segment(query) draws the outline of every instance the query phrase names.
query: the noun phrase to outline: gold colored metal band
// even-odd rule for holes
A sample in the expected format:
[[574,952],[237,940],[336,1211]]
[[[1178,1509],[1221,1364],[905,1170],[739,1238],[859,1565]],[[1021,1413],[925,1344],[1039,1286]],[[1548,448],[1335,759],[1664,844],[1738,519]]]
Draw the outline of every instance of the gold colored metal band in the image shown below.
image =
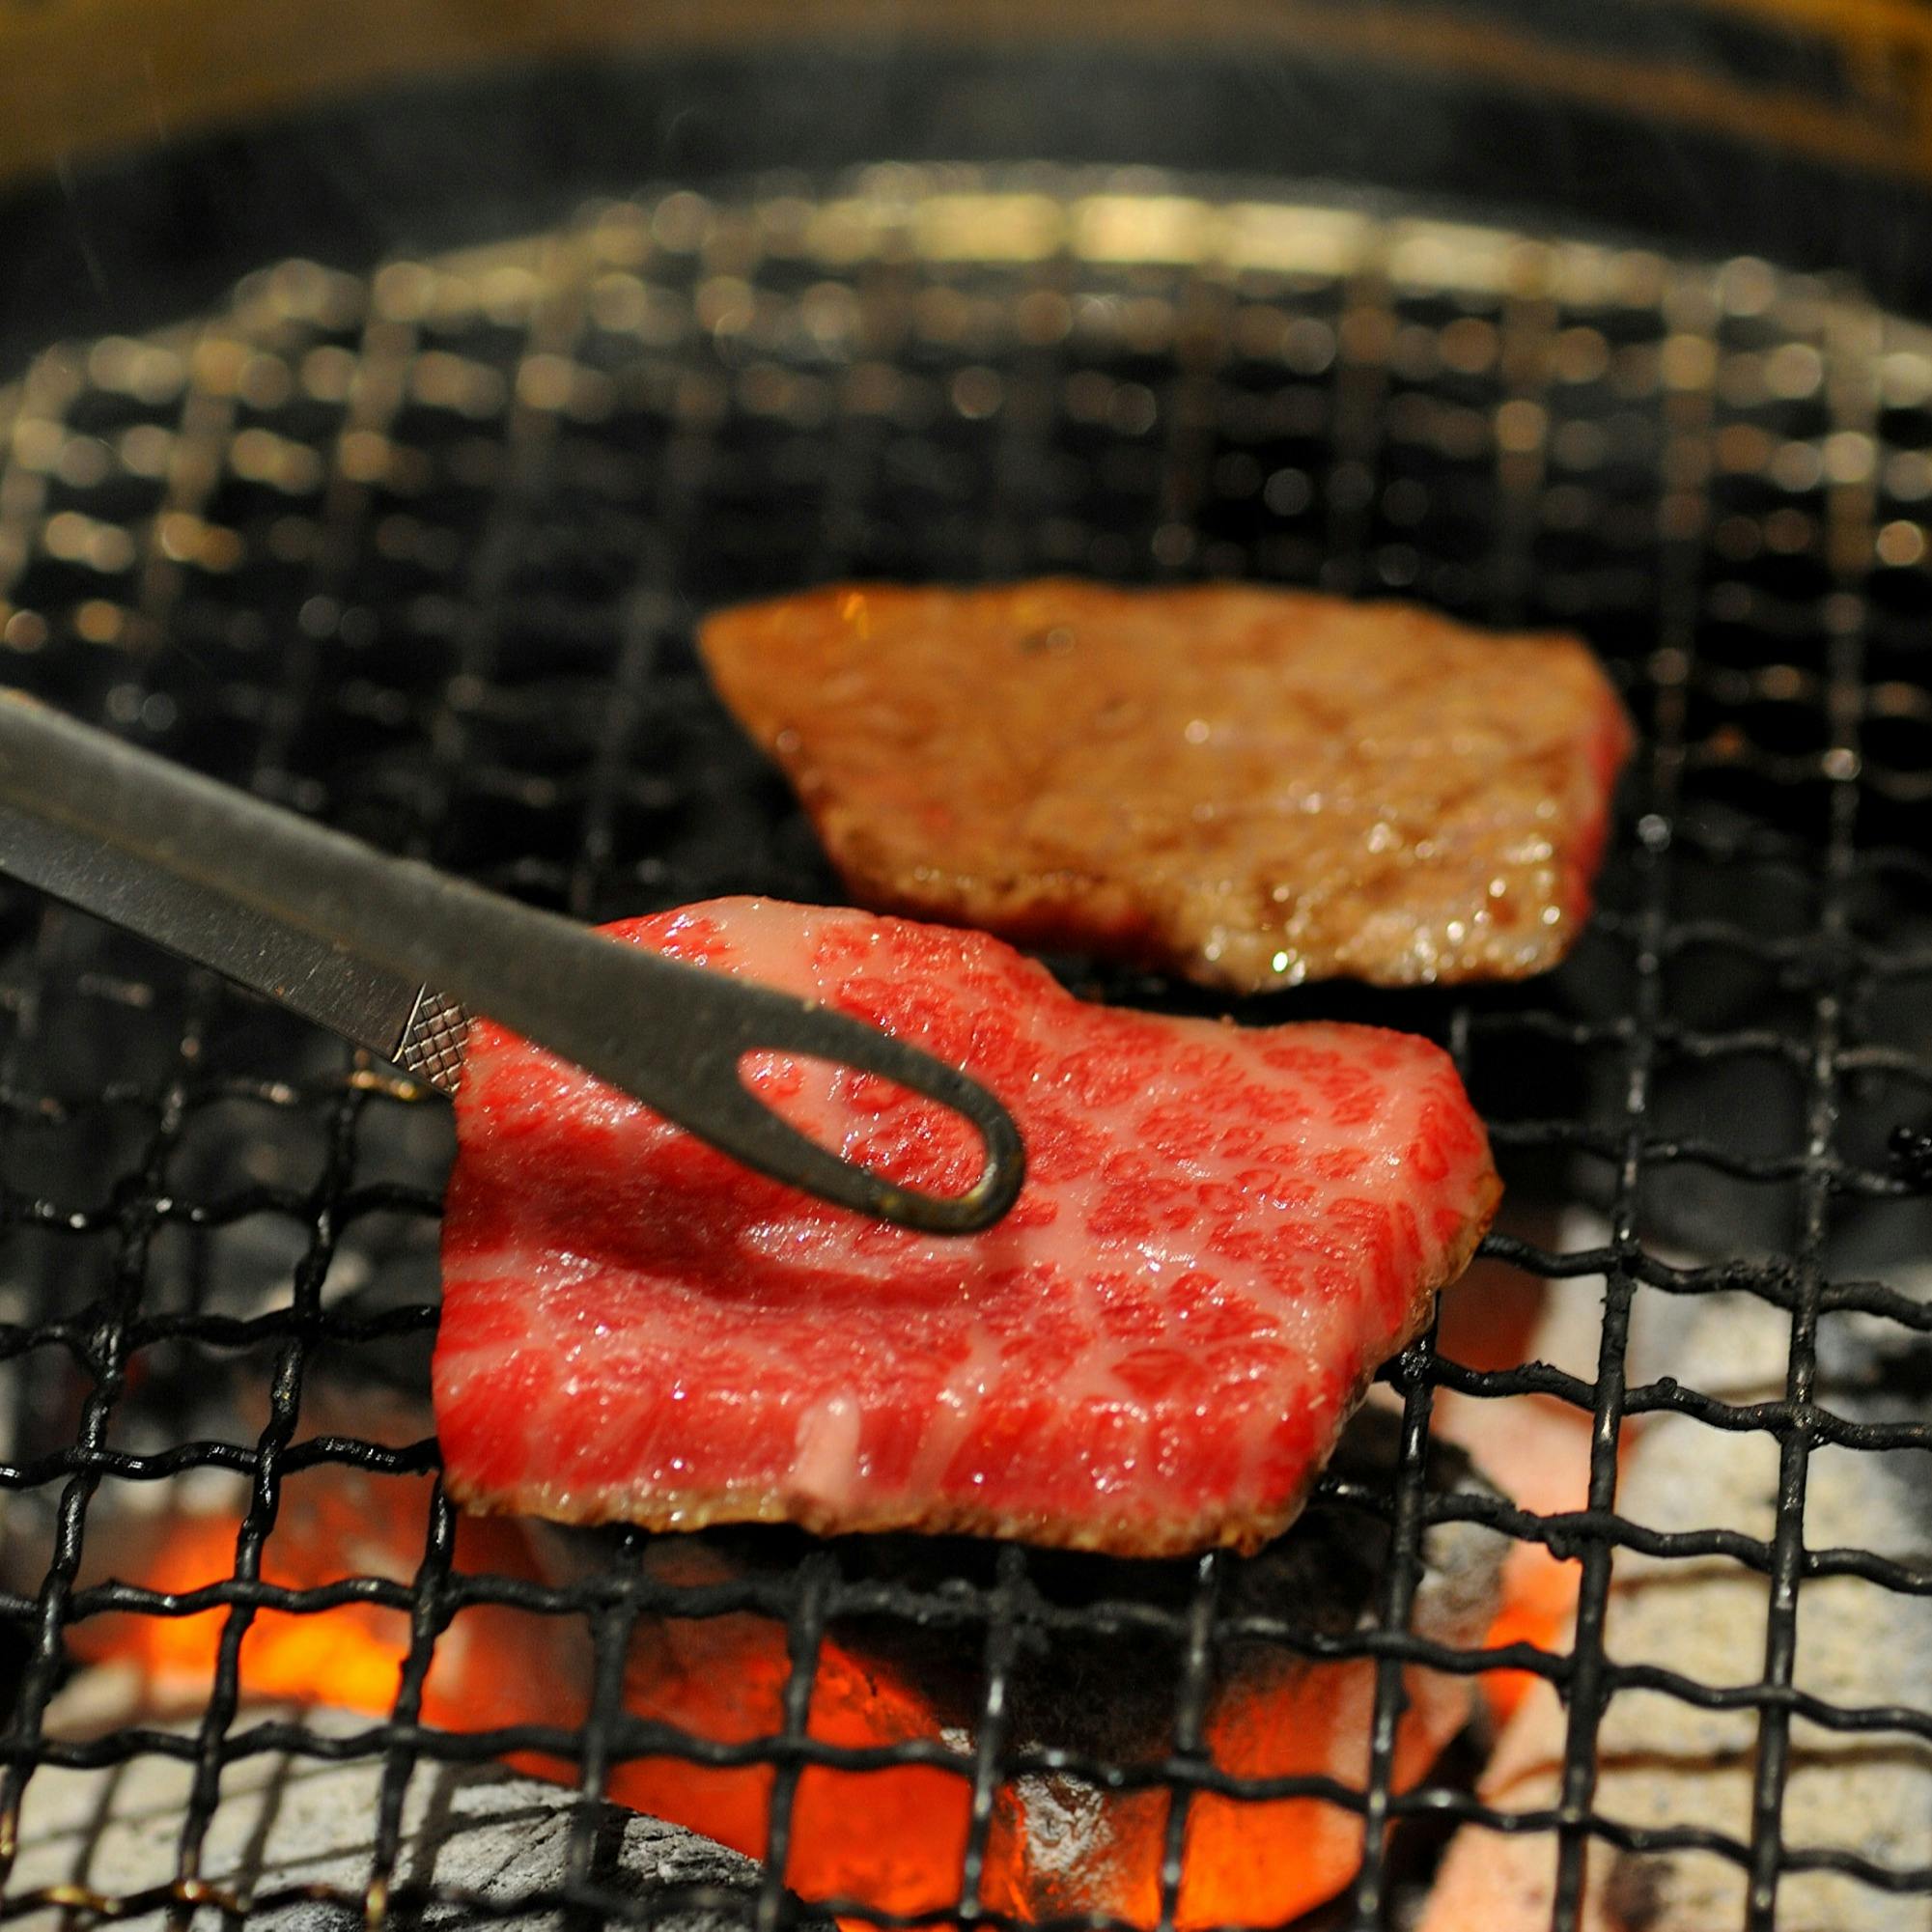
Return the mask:
[[1058,42],[1310,52],[1486,81],[1508,90],[1594,105],[1892,176],[1932,176],[1932,10],[1895,0],[1681,0],[1681,11],[1750,14],[1768,29],[1816,40],[1845,77],[1839,100],[1754,85],[1701,68],[1580,46],[1433,3],[1364,8],[1349,0],[699,0],[683,5],[651,0],[0,0],[0,180],[266,115],[384,81],[601,50],[670,54],[821,38],[856,45],[1043,46]]

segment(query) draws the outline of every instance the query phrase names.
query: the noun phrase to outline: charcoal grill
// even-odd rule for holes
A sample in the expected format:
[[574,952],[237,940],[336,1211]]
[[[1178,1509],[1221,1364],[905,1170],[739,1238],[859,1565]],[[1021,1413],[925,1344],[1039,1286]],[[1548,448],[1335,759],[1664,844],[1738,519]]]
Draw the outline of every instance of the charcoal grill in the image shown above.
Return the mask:
[[[1385,1827],[1498,1816],[1447,1772],[1398,1792],[1390,1767],[1404,1663],[1468,1674],[1514,1665],[1559,1686],[1569,1711],[1559,1802],[1500,1821],[1551,1844],[1559,1925],[1574,1922],[1586,1846],[1704,1849],[1748,1875],[1748,1924],[1768,1928],[1796,1875],[1828,1870],[1882,1894],[1932,1895],[1932,1865],[1785,1841],[1781,1814],[1794,1722],[1890,1743],[1932,1739],[1932,1689],[1905,1680],[1890,1705],[1845,1708],[1792,1688],[1796,1618],[1819,1579],[1932,1596],[1932,1554],[1807,1540],[1806,1472],[1824,1445],[1877,1456],[1932,1447],[1924,1419],[1851,1420],[1819,1399],[1820,1330],[1850,1317],[1922,1337],[1926,1213],[1886,1137],[1929,1116],[1931,666],[1932,333],[1825,278],[1428,218],[1274,183],[1073,169],[898,167],[640,192],[528,238],[352,274],[287,260],[189,325],[48,348],[0,399],[0,675],[91,719],[374,840],[590,920],[736,891],[834,899],[838,889],[790,798],[710,697],[691,650],[694,618],[716,603],[849,574],[959,579],[1064,570],[1130,580],[1230,576],[1417,597],[1478,622],[1580,629],[1610,662],[1644,733],[1590,935],[1550,979],[1458,996],[1312,989],[1249,1004],[1243,1020],[1364,1014],[1445,1040],[1485,1110],[1513,1195],[1494,1261],[1603,1303],[1595,1374],[1466,1368],[1421,1343],[1387,1372],[1405,1422],[1393,1478],[1329,1498],[1386,1526],[1393,1556],[1369,1628],[1324,1642],[1379,1669],[1367,1781],[1229,1779],[1201,1751],[1204,1685],[1234,1635],[1306,1646],[1291,1616],[1235,1629],[1213,1555],[1161,1613],[1179,1651],[1171,1748],[1153,1763],[1015,1761],[1000,1728],[1007,1673],[1042,1605],[1026,1553],[922,1584],[854,1575],[824,1550],[692,1604],[781,1618],[795,1667],[779,1735],[729,1747],[627,1718],[614,1694],[631,1624],[684,1599],[621,1538],[601,1569],[553,1587],[453,1568],[453,1511],[435,1493],[414,1575],[288,1590],[259,1581],[286,1482],[329,1462],[398,1481],[434,1469],[434,1442],[377,1441],[304,1412],[320,1365],[406,1381],[434,1326],[434,1233],[448,1131],[433,1098],[183,968],[19,893],[0,910],[0,1285],[18,1438],[7,1463],[18,1680],[1,1750],[0,1844],[38,1771],[169,1753],[193,1768],[173,1879],[133,1897],[9,1889],[0,1915],[239,1904],[199,1882],[199,1849],[230,1766],[269,1749],[382,1764],[367,1884],[325,1892],[358,1917],[425,1906],[394,1873],[406,1788],[419,1764],[541,1750],[576,1763],[587,1807],[627,1755],[775,1768],[761,1922],[782,1918],[791,1791],[804,1764],[940,1764],[974,1793],[960,1924],[996,1918],[977,1893],[995,1786],[1027,1767],[1172,1792],[1161,1912],[1172,1925],[1190,1796],[1319,1796],[1365,1820],[1365,1857],[1334,1924],[1382,1925],[1398,1894]],[[982,1665],[980,1745],[838,1750],[805,1736],[808,1690],[828,1621],[855,1612],[945,1625]],[[1617,1822],[1594,1806],[1595,1734],[1609,1699],[1634,1684],[1699,1708],[1755,1713],[1754,1796],[1745,1832]],[[1422,1529],[1442,1516],[1479,1519],[1581,1563],[1574,1652],[1446,1650],[1406,1633]],[[419,1721],[423,1680],[453,1615],[487,1601],[589,1629],[602,1691],[585,1726],[452,1735]],[[345,1734],[239,1715],[236,1654],[258,1609],[316,1611],[353,1598],[407,1616],[411,1644],[392,1715]],[[215,1607],[226,1623],[199,1724],[56,1738],[44,1726],[71,1630],[110,1610],[167,1619]],[[1602,1639],[1613,1564],[1629,1552],[1724,1559],[1770,1582],[1750,1683],[1718,1686],[1610,1658]],[[1500,1401],[1552,1394],[1594,1418],[1589,1508],[1555,1520],[1424,1484],[1433,1399],[1444,1386]],[[1616,1451],[1625,1420],[1672,1411],[1778,1443],[1774,1530],[1659,1533],[1616,1513]],[[189,1594],[80,1578],[88,1524],[216,1470],[241,1474],[250,1498],[230,1578]],[[1724,1289],[1789,1319],[1782,1397],[1748,1407],[1625,1367],[1634,1313]],[[533,1901],[621,1921],[641,1908],[598,1879],[588,1808],[566,1884]],[[1201,995],[1074,959],[1055,965],[1103,996],[1199,1010]],[[212,1440],[195,1420],[224,1379],[258,1393],[256,1438]]]

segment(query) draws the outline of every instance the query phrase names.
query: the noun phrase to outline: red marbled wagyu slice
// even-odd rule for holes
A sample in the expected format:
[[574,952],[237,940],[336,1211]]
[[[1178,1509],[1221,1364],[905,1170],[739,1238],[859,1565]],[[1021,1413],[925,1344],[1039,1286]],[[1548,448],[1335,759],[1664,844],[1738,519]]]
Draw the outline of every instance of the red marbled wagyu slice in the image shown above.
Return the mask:
[[[735,899],[609,927],[611,938],[826,1000],[973,1073],[1006,1101],[1026,1138],[1029,1178],[1012,1214],[985,1234],[944,1240],[876,1222],[755,1175],[567,1064],[487,1022],[471,1035],[443,1246],[444,1302],[433,1381],[448,1484],[471,1507],[668,1527],[785,1519],[824,1532],[901,1528],[1009,1535],[1042,1544],[1154,1556],[1263,1543],[1290,1522],[1374,1368],[1425,1327],[1436,1292],[1464,1269],[1500,1192],[1484,1135],[1448,1058],[1431,1043],[1382,1029],[1318,1022],[1256,1029],[1094,1006],[1073,998],[1041,967],[990,937],[857,912]],[[759,1089],[816,1137],[907,1184],[955,1192],[978,1170],[979,1145],[965,1122],[874,1077],[774,1054],[755,1068]]]

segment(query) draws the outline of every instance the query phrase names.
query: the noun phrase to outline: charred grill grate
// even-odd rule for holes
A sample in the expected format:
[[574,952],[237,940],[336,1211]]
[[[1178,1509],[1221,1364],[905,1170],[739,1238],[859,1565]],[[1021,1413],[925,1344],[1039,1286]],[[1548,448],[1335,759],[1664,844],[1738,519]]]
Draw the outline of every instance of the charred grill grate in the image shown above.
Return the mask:
[[[364,1440],[354,1407],[313,1414],[319,1376],[377,1374],[434,1329],[434,1227],[447,1131],[435,1103],[86,921],[10,896],[0,957],[0,1345],[14,1404],[4,1611],[24,1660],[3,1756],[5,1845],[36,1772],[164,1753],[192,1767],[173,1878],[133,1898],[10,1885],[0,1915],[192,1902],[226,1767],[270,1749],[383,1763],[367,1891],[332,1894],[359,1914],[411,1902],[397,1863],[404,1794],[418,1764],[541,1750],[575,1763],[591,1799],[637,1755],[776,1767],[763,1912],[776,1916],[800,1769],[928,1762],[971,1784],[961,1920],[1000,1917],[979,1895],[998,1786],[1022,1770],[1173,1793],[1158,1905],[1172,1924],[1190,1795],[1318,1796],[1365,1819],[1368,1850],[1340,1922],[1374,1926],[1392,1909],[1384,1824],[1498,1815],[1450,1781],[1393,1788],[1404,1663],[1468,1674],[1509,1663],[1556,1684],[1568,1707],[1558,1797],[1508,1821],[1552,1846],[1560,1924],[1575,1918],[1585,1846],[1702,1850],[1749,1874],[1743,1923],[1766,1928],[1802,1874],[1837,1873],[1875,1893],[1932,1893],[1932,1865],[1785,1832],[1793,1733],[1932,1741],[1926,1678],[1901,1668],[1896,1702],[1842,1704],[1794,1685],[1799,1610],[1828,1579],[1932,1598],[1923,1546],[1839,1540],[1805,1512],[1817,1456],[1932,1449],[1922,1411],[1836,1409],[1818,1378],[1834,1323],[1914,1341],[1932,1330],[1922,1212],[1884,1141],[1932,1112],[1925,806],[1932,794],[1927,500],[1932,498],[1932,334],[1752,261],[1706,265],[1137,177],[892,169],[839,183],[641,196],[540,239],[357,277],[290,262],[252,278],[228,311],[171,335],[50,349],[14,388],[0,502],[0,662],[9,681],[338,825],[590,919],[726,892],[835,895],[803,824],[705,691],[688,637],[706,605],[844,574],[959,577],[1066,570],[1134,579],[1221,574],[1418,596],[1477,620],[1581,628],[1614,665],[1646,735],[1594,931],[1552,980],[1461,999],[1313,990],[1254,1011],[1368,1013],[1448,1040],[1490,1120],[1516,1207],[1494,1259],[1604,1306],[1594,1369],[1470,1368],[1420,1347],[1391,1371],[1405,1420],[1393,1482],[1338,1488],[1331,1502],[1386,1525],[1393,1554],[1370,1628],[1337,1637],[1233,1612],[1211,1556],[1173,1605],[1054,1606],[1026,1553],[924,1583],[855,1573],[830,1550],[704,1590],[663,1582],[632,1537],[595,1574],[552,1586],[456,1566],[454,1512],[434,1494],[414,1572],[288,1588],[259,1580],[290,1487],[328,1465],[400,1484],[435,1468],[433,1442]],[[1377,1661],[1367,1781],[1231,1779],[1202,1748],[1213,1661],[1238,1636]],[[1028,1630],[1157,1628],[1179,1657],[1170,1747],[1142,1762],[1019,1750],[1003,1733],[1007,1683]],[[806,1735],[814,1673],[830,1624],[857,1614],[945,1628],[979,1661],[979,1741],[847,1748]],[[750,1609],[782,1622],[793,1669],[779,1736],[719,1745],[625,1715],[623,1659],[640,1617]],[[1581,1564],[1575,1652],[1448,1650],[1405,1631],[1426,1525],[1481,1519]],[[345,1735],[240,1716],[238,1654],[258,1611],[321,1611],[352,1601],[407,1618],[407,1660],[391,1715]],[[1644,1689],[1702,1712],[1754,1714],[1752,1802],[1734,1829],[1608,1816],[1595,1804],[1599,1726],[1614,1698]],[[598,1690],[586,1723],[458,1734],[421,1720],[427,1672],[459,1618],[486,1604],[589,1630]],[[1494,1400],[1555,1399],[1594,1417],[1589,1508],[1551,1519],[1423,1484],[1433,1403],[1443,1388]],[[45,1722],[72,1633],[112,1611],[172,1622],[212,1609],[223,1636],[198,1723],[60,1737]],[[1616,1513],[1617,1441],[1627,1419],[1674,1413],[1777,1443],[1768,1532],[1651,1526]],[[1770,1611],[1729,1683],[1608,1654],[1611,1567],[1630,1552],[1767,1577]],[[83,1540],[213,1470],[249,1485],[230,1577],[189,1593],[83,1575]],[[1634,1319],[1723,1291],[1789,1317],[1779,1390],[1750,1404],[1626,1366]],[[559,1903],[634,1919],[638,1903],[599,1881],[588,1807]],[[201,1427],[216,1383],[254,1392],[253,1441]],[[1175,1003],[1173,989],[1115,974],[1104,992]]]

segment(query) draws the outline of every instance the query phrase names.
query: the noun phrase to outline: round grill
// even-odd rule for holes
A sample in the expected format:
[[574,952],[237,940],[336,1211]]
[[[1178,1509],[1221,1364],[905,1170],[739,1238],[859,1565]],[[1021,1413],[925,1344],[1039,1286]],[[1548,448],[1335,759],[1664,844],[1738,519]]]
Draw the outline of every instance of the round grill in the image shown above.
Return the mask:
[[[405,1791],[418,1763],[540,1750],[574,1764],[589,1801],[637,1755],[775,1767],[763,1915],[781,1914],[794,1786],[806,1764],[937,1764],[974,1793],[960,1922],[994,1917],[977,1893],[998,1790],[1022,1770],[1171,1793],[1158,1915],[1174,1923],[1190,1796],[1320,1797],[1365,1821],[1362,1867],[1332,1923],[1375,1927],[1404,1905],[1403,1823],[1496,1819],[1549,1845],[1556,1924],[1575,1923],[1586,1856],[1692,1850],[1742,1875],[1735,1921],[1768,1928],[1827,1879],[1871,1911],[1932,1892],[1922,1835],[1896,1858],[1787,1828],[1793,1756],[1858,1738],[1908,1756],[1932,1739],[1928,1677],[1901,1670],[1896,1703],[1834,1702],[1794,1675],[1806,1605],[1857,1585],[1918,1615],[1932,1588],[1924,1548],[1806,1517],[1807,1483],[1827,1453],[1894,1470],[1932,1445],[1932,1429],[1892,1372],[1931,1328],[1923,1210],[1886,1140],[1931,1112],[1924,805],[1932,798],[1931,334],[1822,281],[1308,199],[1278,186],[887,166],[839,181],[643,193],[531,239],[353,275],[290,261],[252,275],[223,311],[164,334],[50,348],[0,400],[0,674],[54,702],[369,838],[592,920],[733,892],[837,899],[808,828],[707,690],[689,641],[706,607],[837,576],[1233,576],[1418,598],[1478,622],[1578,629],[1610,663],[1645,734],[1589,937],[1556,975],[1461,996],[1313,989],[1253,1004],[1241,1018],[1369,1017],[1446,1041],[1485,1112],[1512,1192],[1491,1262],[1601,1312],[1593,1367],[1468,1367],[1424,1344],[1390,1369],[1405,1426],[1387,1482],[1330,1482],[1323,1507],[1387,1540],[1372,1615],[1338,1636],[1235,1605],[1218,1556],[1132,1610],[1171,1653],[1172,1735],[1151,1761],[1009,1743],[1007,1682],[1032,1633],[1118,1635],[1120,1607],[1059,1605],[1029,1553],[935,1557],[902,1577],[800,1539],[770,1541],[747,1581],[686,1587],[652,1572],[641,1536],[555,1583],[457,1569],[451,1509],[420,1499],[414,1570],[289,1586],[260,1582],[288,1489],[328,1465],[420,1488],[434,1443],[372,1435],[371,1414],[421,1393],[448,1126],[435,1101],[132,941],[13,893],[0,931],[0,1341],[15,1413],[7,1530],[19,1674],[0,1804],[8,1846],[37,1772],[163,1754],[187,1766],[174,1876],[132,1897],[14,1882],[2,1912],[190,1904],[223,1779],[263,1751],[381,1761],[365,1887],[310,1888],[358,1914],[431,1903],[396,1872]],[[1237,1639],[1376,1661],[1367,1780],[1234,1779],[1207,1759],[1201,1715],[1216,1657]],[[1554,1798],[1500,1810],[1447,1768],[1398,1787],[1393,1749],[1406,1663],[1467,1674],[1512,1664],[1556,1685],[1568,1715]],[[625,1714],[622,1657],[637,1619],[678,1607],[776,1617],[793,1666],[778,1735],[720,1744]],[[828,1628],[850,1615],[947,1633],[977,1674],[977,1743],[843,1748],[807,1735],[813,1676]],[[407,1618],[407,1660],[392,1713],[349,1732],[238,1715],[237,1653],[260,1610],[324,1611],[354,1600]],[[1406,1633],[1426,1527],[1481,1520],[1580,1565],[1574,1648],[1450,1651]],[[419,1720],[426,1673],[466,1610],[494,1603],[588,1632],[600,1668],[587,1722],[458,1734]],[[45,1722],[72,1641],[110,1611],[157,1622],[211,1610],[224,1633],[198,1722],[60,1737]],[[1424,1480],[1442,1389],[1494,1401],[1567,1403],[1594,1418],[1588,1509],[1546,1518]],[[1616,1815],[1598,1805],[1599,1734],[1617,1699],[1637,1691],[1707,1716],[1753,1765],[1748,1805],[1724,1826]],[[1768,1444],[1761,1525],[1643,1523],[1616,1511],[1623,1423],[1670,1414]],[[1614,1654],[1604,1636],[1613,1578],[1632,1560],[1728,1566],[1755,1608],[1728,1679]],[[125,1526],[221,1470],[248,1485],[229,1577],[193,1592],[109,1580]],[[1776,1324],[1775,1387],[1750,1402],[1629,1362],[1633,1330],[1721,1294]],[[565,1886],[535,1900],[634,1920],[637,1899],[602,1880],[586,1806]],[[1200,994],[1062,962],[1102,996],[1200,1009]]]

